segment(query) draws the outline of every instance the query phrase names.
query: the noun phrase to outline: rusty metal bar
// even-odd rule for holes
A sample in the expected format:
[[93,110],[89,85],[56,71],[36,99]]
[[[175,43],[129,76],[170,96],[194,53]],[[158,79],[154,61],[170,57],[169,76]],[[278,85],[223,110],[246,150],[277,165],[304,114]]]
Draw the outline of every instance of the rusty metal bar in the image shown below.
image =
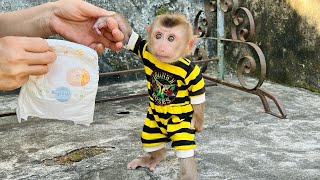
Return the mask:
[[[137,68],[139,69],[134,69],[119,71],[107,72],[103,73],[99,73],[99,76],[102,77],[117,75],[127,74],[131,73],[142,72],[145,70],[142,68]],[[213,58],[209,59],[201,60],[193,61],[195,64],[202,64],[207,63],[209,62],[218,60],[218,58]]]
[[103,73],[99,73],[99,76],[102,77],[116,75],[126,74],[139,72],[143,72],[145,70],[142,68],[138,68],[140,69],[134,69],[119,71],[107,72]]
[[234,39],[221,38],[213,37],[202,37],[203,39],[218,40],[227,41],[232,42],[245,43],[245,42],[240,40]]
[[[120,96],[109,98],[96,100],[95,102],[97,103],[108,102],[120,100],[135,98],[146,96],[149,94],[147,93],[138,93],[140,94],[136,94],[124,96]],[[8,113],[4,113],[0,114],[0,118],[5,117],[11,116],[15,116],[16,114],[16,112],[6,112]],[[218,85],[215,83],[209,83],[205,85],[205,87],[216,86]]]
[[[254,94],[260,97],[260,101],[261,100],[264,107],[265,112],[272,115],[282,119],[285,119],[287,115],[284,109],[281,105],[276,98],[269,93],[259,88],[255,89],[247,89],[243,87],[232,83],[226,82],[222,80],[208,76],[209,75],[203,75],[204,79],[206,79],[223,85],[236,89],[249,93]],[[276,105],[278,109],[280,114],[275,113],[271,111],[266,97],[267,97],[273,101]]]
[[[257,95],[261,98],[264,98],[260,100],[264,103],[263,104],[265,109],[265,112],[274,116],[284,119],[288,116],[287,115],[284,108],[283,107],[277,99],[269,93],[264,90],[263,90],[259,88],[256,91]],[[280,115],[277,114],[271,111],[269,106],[268,105],[268,104],[265,97],[267,97],[273,101],[278,109],[280,113]],[[266,106],[265,104],[266,101]]]
[[[97,103],[104,102],[114,101],[127,99],[140,97],[145,96],[149,95],[147,94],[149,93],[142,93],[138,94],[124,96],[120,96],[111,98],[101,99],[96,101]],[[218,85],[215,83],[209,83],[205,85],[205,87],[216,86]]]
[[94,101],[97,103],[106,102],[115,101],[127,99],[136,98],[146,96],[149,94],[147,93],[141,93],[137,94],[124,96],[118,96],[110,98],[101,99]]

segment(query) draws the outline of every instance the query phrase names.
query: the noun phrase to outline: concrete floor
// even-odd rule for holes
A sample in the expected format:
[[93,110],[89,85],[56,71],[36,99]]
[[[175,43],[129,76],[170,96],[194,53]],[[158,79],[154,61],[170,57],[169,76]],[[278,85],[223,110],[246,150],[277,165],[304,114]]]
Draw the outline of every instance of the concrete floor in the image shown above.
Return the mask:
[[[269,82],[265,82],[262,87],[279,99],[288,114],[287,119],[280,119],[264,112],[260,99],[256,96],[220,85],[207,88],[205,119],[205,130],[196,136],[197,143],[196,156],[198,163],[200,180],[218,180],[222,179],[247,180],[297,179],[310,180],[320,179],[320,95],[302,89],[292,88]],[[153,173],[144,168],[140,168],[136,170],[127,170],[126,165],[130,160],[144,154],[141,148],[140,139],[140,133],[146,113],[147,103],[147,97],[126,100],[97,103],[95,112],[94,121],[90,126],[74,125],[74,122],[33,118],[18,124],[16,116],[0,118],[0,179],[22,179],[26,180],[37,179],[58,179],[73,180],[77,179],[134,180],[138,179],[159,180],[169,180],[177,178],[178,168],[178,161],[169,145],[167,158],[158,167]],[[94,146],[104,148],[104,153],[69,164],[45,163],[49,160],[63,155],[74,150]],[[101,87],[97,99],[118,94],[122,95],[145,91],[144,81],[137,81],[115,86],[116,85]],[[17,97],[8,95],[0,98],[1,107],[0,113],[14,111]]]

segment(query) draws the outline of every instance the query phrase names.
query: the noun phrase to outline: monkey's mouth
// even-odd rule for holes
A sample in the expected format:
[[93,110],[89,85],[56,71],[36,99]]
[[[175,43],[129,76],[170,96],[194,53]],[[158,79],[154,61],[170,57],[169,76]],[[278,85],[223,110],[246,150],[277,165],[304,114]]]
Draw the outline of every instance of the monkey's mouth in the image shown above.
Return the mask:
[[156,55],[156,58],[161,61],[167,60],[169,57],[167,56],[160,55]]

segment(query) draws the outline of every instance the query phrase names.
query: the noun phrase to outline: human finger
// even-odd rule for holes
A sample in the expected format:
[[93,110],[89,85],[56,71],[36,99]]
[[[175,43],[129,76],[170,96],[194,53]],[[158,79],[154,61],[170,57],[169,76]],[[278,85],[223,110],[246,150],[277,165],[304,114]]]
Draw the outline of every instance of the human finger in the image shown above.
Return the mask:
[[[104,46],[111,49],[111,46],[112,47],[115,47],[114,43],[115,45],[115,43],[112,38],[112,36],[108,36],[107,39],[105,36],[101,36],[98,38],[98,42],[102,44]],[[115,49],[113,48],[112,49]]]
[[115,29],[119,29],[119,25],[117,21],[112,17],[108,17],[105,21],[105,22],[104,26],[107,31],[110,32]]
[[123,46],[122,43],[123,42],[110,42],[108,47],[107,45],[106,47],[114,51],[116,51],[121,50]]
[[104,36],[99,36],[97,40],[97,41],[101,43],[104,47],[109,48],[116,51],[121,49],[123,45],[122,44],[124,43],[120,42],[116,42],[111,34],[112,33],[106,32],[104,30],[103,35]]
[[44,39],[36,37],[20,37],[19,44],[25,51],[34,52],[43,52],[50,51],[51,49],[48,44]]
[[107,16],[108,17],[102,17],[98,18],[97,22],[94,24],[93,28],[96,32],[97,34],[101,35],[105,32],[112,32],[112,30],[117,29],[119,30],[118,24],[116,20],[111,17]]
[[84,1],[82,1],[82,3],[80,5],[80,9],[82,13],[86,16],[93,17],[110,16],[115,14],[116,13],[112,11],[108,11],[99,7],[95,6],[94,5]]
[[111,32],[112,37],[114,40],[115,41],[123,41],[124,37],[124,32],[120,31],[123,29],[124,31],[125,27],[122,22],[120,18],[119,22],[115,19],[113,17],[109,17],[106,21],[106,28],[105,28],[107,32]]
[[115,41],[114,37],[112,33],[112,32],[103,31],[102,34],[103,34],[102,38],[104,38],[110,41]]
[[123,41],[124,40],[124,36],[123,32],[120,31],[120,29],[113,29],[112,32],[112,36],[115,42],[116,41]]
[[20,87],[24,84],[29,80],[29,75],[25,76],[24,76],[20,78],[20,83],[19,87]]
[[47,73],[48,71],[48,65],[31,65],[26,68],[26,73],[29,75],[42,75]]
[[123,45],[123,43],[122,42],[118,42],[116,43],[115,44],[115,49],[113,50],[118,50],[122,49]]
[[23,60],[24,62],[25,63],[29,65],[44,65],[52,63],[56,60],[56,55],[55,53],[51,51],[47,51],[47,52],[40,53],[26,52]]
[[12,83],[9,89],[6,90],[13,90],[19,88],[29,80],[29,75],[25,75],[23,76],[18,77],[20,78],[15,78],[15,81],[11,82]]
[[105,48],[104,45],[103,45],[100,43],[93,43],[90,45],[88,46],[93,49],[99,54],[103,53]]
[[103,45],[104,44],[98,43],[94,49],[95,49],[98,54],[100,54],[104,52],[105,48]]
[[103,36],[100,38],[104,38],[108,40],[116,43],[118,42],[122,42],[124,38],[124,34],[119,30],[113,30],[111,33],[106,31],[103,31]]

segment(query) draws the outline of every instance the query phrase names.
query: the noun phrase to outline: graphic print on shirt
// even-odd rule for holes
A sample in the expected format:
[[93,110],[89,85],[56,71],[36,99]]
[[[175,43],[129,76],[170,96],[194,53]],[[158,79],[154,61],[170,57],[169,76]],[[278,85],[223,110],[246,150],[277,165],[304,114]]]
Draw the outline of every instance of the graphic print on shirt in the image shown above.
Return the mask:
[[151,96],[154,100],[155,104],[160,105],[166,105],[171,104],[174,100],[177,94],[178,88],[176,79],[170,74],[166,72],[162,71],[153,71],[150,78],[151,88],[150,86]]

